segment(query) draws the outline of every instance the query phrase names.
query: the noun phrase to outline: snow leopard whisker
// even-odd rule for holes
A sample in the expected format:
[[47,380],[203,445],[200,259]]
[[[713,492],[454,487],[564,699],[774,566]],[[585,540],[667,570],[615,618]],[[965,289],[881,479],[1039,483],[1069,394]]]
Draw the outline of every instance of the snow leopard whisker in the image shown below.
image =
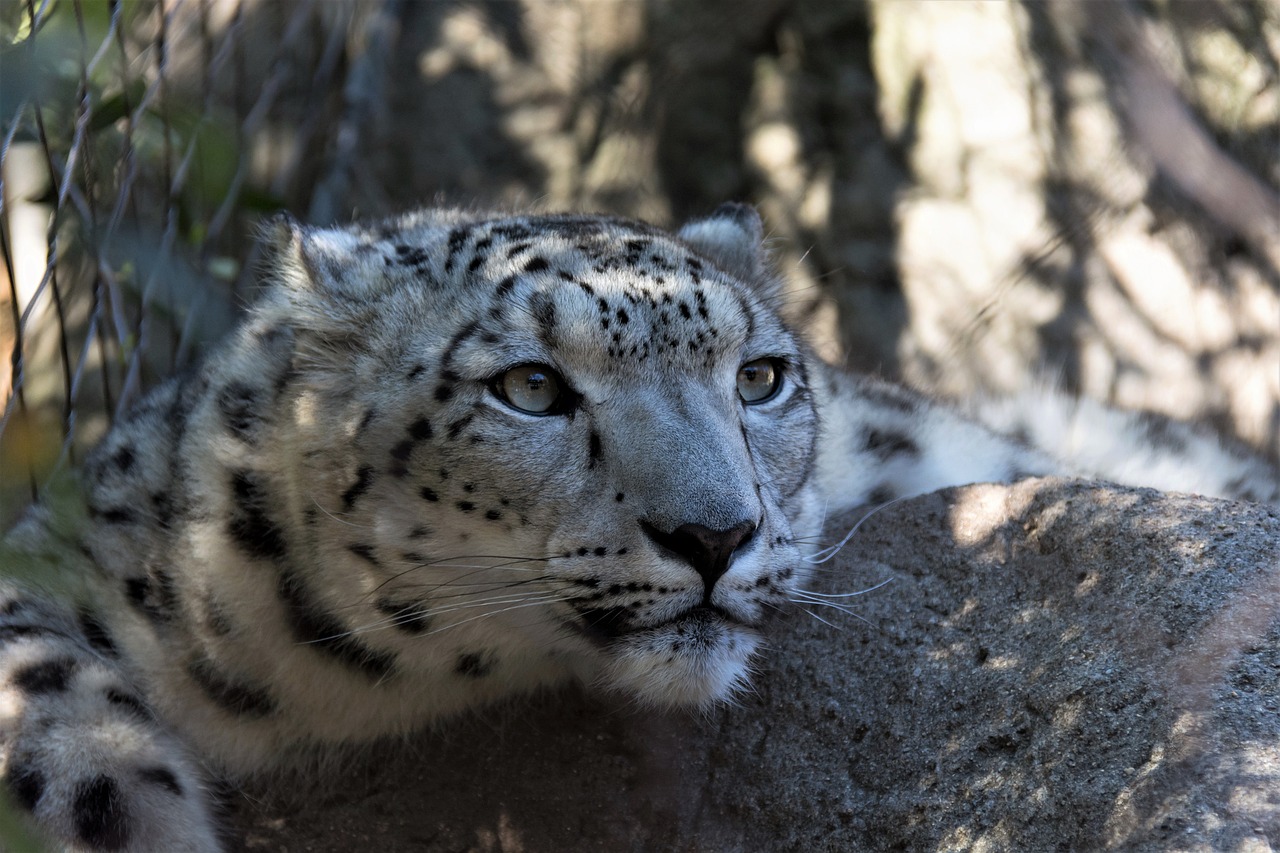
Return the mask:
[[822,617],[802,605],[798,607],[800,610],[816,620],[836,630],[843,632],[845,629],[841,626],[839,626]]
[[809,596],[814,596],[825,599],[847,598],[860,596],[877,590],[892,582],[893,578],[890,577],[872,586],[857,591],[845,593],[824,593],[811,590],[800,589],[796,591]]
[[839,542],[834,545],[821,549],[813,554],[803,558],[807,562],[814,564],[824,563],[835,557],[853,537],[862,525],[870,518],[882,510],[906,499],[906,495],[878,505],[862,516]]
[[[453,580],[426,585],[418,585],[410,588],[416,593],[428,595],[434,600],[438,600],[446,598],[458,598],[485,593],[494,593],[504,589],[510,589],[552,579],[551,575],[540,575],[536,577],[514,580],[492,581],[481,581],[470,583],[460,584]],[[436,594],[439,590],[456,586],[479,587],[490,587],[485,590],[472,589],[448,593],[443,595]],[[348,609],[365,606],[372,597],[372,593],[362,597],[360,602],[347,605]]]
[[559,597],[559,593],[544,592],[531,595],[523,593],[499,595],[463,602],[455,602],[437,607],[428,607],[421,610],[419,615],[430,616],[435,616],[459,610],[473,609],[479,607],[484,607],[495,604],[506,604],[537,599],[542,600],[548,600]]
[[491,617],[522,608],[534,606],[544,606],[567,600],[567,597],[552,597],[546,600],[532,601],[515,605],[487,613],[480,614],[425,632],[425,635],[432,635],[467,624],[476,620]]
[[345,519],[336,514],[332,511],[324,507],[315,496],[311,496],[311,501],[316,508],[330,519],[340,524],[357,529],[368,530],[374,529],[373,525],[365,524],[359,524]]
[[556,558],[515,557],[504,555],[455,555],[421,563],[416,563],[402,570],[392,574],[375,586],[371,592],[377,592],[389,583],[398,580],[411,573],[425,569],[435,568],[451,560],[474,559],[500,559],[508,562],[488,565],[467,565],[459,567],[472,570],[472,574],[501,567],[506,568],[522,562],[545,562]]
[[847,614],[852,615],[852,611],[845,605],[840,603],[811,598],[798,592],[788,598],[794,603],[804,603],[804,604],[830,608]]
[[417,591],[422,591],[434,596],[437,591],[447,589],[461,589],[461,591],[447,593],[438,597],[442,598],[467,596],[487,592],[494,592],[500,589],[510,589],[549,580],[554,580],[554,576],[545,574],[529,578],[524,578],[516,580],[460,582],[456,580],[444,581],[437,583],[425,585],[416,585],[411,588]]
[[[554,576],[541,572],[531,577],[505,578],[490,580],[471,580],[478,575],[497,569],[512,571],[511,567],[500,564],[493,566],[468,566],[466,571],[458,576],[425,581],[411,581],[414,589],[433,590],[448,587],[459,587],[514,586],[532,583],[550,579]],[[536,569],[519,568],[515,571],[528,572]],[[402,573],[395,578],[402,578],[406,573]]]
[[[455,604],[438,608],[425,608],[403,611],[385,619],[352,628],[346,631],[300,643],[302,645],[325,642],[341,638],[370,632],[439,616],[460,610],[506,604],[514,604],[515,606],[491,612],[495,614],[520,607],[553,603],[564,598],[556,594],[542,594],[535,596],[500,596],[463,604]],[[424,635],[434,633],[445,628],[469,622],[478,617],[471,617],[456,623],[452,623],[439,629],[424,632]],[[480,617],[493,614],[480,614]]]
[[798,605],[805,612],[826,624],[831,624],[807,608],[811,606],[827,607],[838,611],[861,621],[872,627],[876,627],[870,621],[843,605],[832,602],[807,598],[802,596],[789,598],[792,603]]

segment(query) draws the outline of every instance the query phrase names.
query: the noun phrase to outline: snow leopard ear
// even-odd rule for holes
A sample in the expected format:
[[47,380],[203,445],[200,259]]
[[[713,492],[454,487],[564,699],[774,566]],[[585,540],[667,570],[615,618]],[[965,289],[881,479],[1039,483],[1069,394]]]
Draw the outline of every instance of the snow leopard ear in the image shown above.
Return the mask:
[[354,267],[358,254],[358,238],[349,231],[303,225],[287,213],[281,212],[266,223],[263,236],[274,283],[294,292],[312,292],[322,296],[339,296],[360,288],[361,278]]
[[763,244],[762,221],[753,206],[740,203],[725,203],[716,208],[710,216],[688,222],[677,232],[680,238],[725,271],[753,286],[765,285],[772,288],[772,277],[768,272]]
[[263,232],[268,289],[259,305],[259,311],[278,311],[282,320],[294,327],[329,333],[338,333],[358,321],[373,291],[384,285],[379,256],[369,250],[359,234],[347,229],[313,227],[301,223],[282,212],[266,223]]

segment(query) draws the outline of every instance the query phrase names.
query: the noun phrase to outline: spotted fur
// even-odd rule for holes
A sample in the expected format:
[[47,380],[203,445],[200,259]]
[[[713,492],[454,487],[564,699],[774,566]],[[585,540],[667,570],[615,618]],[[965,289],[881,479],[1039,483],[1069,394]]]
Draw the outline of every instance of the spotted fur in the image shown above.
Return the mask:
[[[786,607],[805,576],[805,555],[823,511],[968,482],[1061,471],[1063,463],[900,388],[839,374],[816,361],[775,309],[780,287],[763,261],[760,220],[748,206],[728,205],[672,235],[642,223],[595,216],[500,217],[432,209],[370,226],[314,230],[280,218],[267,236],[272,261],[264,295],[238,333],[193,373],[158,388],[113,429],[83,469],[84,518],[68,525],[40,506],[7,539],[5,559],[37,568],[0,577],[0,767],[10,800],[66,847],[87,850],[217,850],[220,844],[208,809],[209,772],[233,778],[297,760],[330,747],[399,734],[482,703],[574,679],[666,706],[694,706],[722,699],[742,685],[768,620]],[[511,394],[526,392],[546,410],[523,409]]]

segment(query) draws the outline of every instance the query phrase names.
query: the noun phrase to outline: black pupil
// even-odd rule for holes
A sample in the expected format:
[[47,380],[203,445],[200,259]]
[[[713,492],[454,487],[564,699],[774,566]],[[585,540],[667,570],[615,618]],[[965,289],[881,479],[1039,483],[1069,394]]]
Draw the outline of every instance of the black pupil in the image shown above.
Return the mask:
[[536,392],[542,390],[548,384],[548,380],[546,376],[539,372],[533,372],[528,375],[526,382],[529,390]]
[[744,368],[745,379],[748,384],[755,385],[764,384],[770,382],[772,373],[771,366],[766,364],[758,364],[756,365],[749,365]]

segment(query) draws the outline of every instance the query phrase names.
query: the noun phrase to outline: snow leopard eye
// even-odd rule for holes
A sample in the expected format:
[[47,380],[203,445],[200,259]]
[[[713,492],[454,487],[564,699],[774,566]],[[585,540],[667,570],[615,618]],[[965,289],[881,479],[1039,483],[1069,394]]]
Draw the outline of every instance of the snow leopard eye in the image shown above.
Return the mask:
[[515,409],[530,414],[544,415],[557,414],[567,409],[568,399],[566,384],[555,370],[544,364],[525,364],[511,368],[499,376],[493,386],[494,391],[502,400]]
[[748,404],[762,403],[774,397],[782,386],[782,367],[776,358],[760,358],[746,363],[739,370],[737,376],[737,389],[742,400]]

